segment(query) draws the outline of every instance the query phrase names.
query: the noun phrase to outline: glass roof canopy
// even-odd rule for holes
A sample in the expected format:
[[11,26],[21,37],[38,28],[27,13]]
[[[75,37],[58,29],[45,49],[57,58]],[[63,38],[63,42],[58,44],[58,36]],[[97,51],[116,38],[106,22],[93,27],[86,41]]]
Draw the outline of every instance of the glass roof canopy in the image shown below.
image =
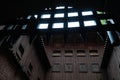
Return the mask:
[[[76,9],[71,6],[56,6],[54,9],[49,7],[50,8],[45,8],[45,11],[40,14],[30,15],[27,17],[28,20],[31,19],[31,16],[34,16],[37,20],[38,18],[39,22],[37,26],[37,29],[44,29],[44,30],[49,28],[54,29],[60,29],[69,28],[67,29],[71,28],[69,29],[73,28],[76,29],[74,28],[86,27],[84,28],[93,27],[97,27],[99,24],[99,26],[103,26],[110,25],[108,24],[114,25],[115,23],[114,19],[110,18],[104,18],[104,17],[104,15],[108,15],[107,14],[106,12],[98,11],[93,9],[92,11],[92,9],[82,10]],[[101,18],[98,16],[103,16]]]

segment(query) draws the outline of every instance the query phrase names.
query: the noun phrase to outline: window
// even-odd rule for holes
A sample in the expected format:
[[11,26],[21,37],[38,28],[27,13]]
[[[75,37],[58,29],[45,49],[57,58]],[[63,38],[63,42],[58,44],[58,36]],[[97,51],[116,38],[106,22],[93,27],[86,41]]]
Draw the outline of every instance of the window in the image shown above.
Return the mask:
[[74,17],[78,16],[78,12],[69,12],[68,15],[68,17]]
[[21,57],[23,55],[24,51],[24,49],[20,43],[19,50],[21,54]]
[[58,63],[54,63],[52,69],[53,72],[60,72],[60,64]]
[[50,24],[46,23],[41,23],[39,24],[38,25],[38,29],[48,29],[48,25]]
[[91,66],[92,72],[100,72],[100,68],[98,63],[92,63]]
[[30,62],[29,67],[30,72],[32,72],[33,68],[32,64]]
[[63,54],[67,57],[72,57],[73,55],[73,50],[65,50],[65,54]]
[[41,17],[42,19],[46,19],[51,17],[51,14],[42,14]]
[[113,24],[114,24],[116,23],[112,20],[114,19],[101,19],[100,21],[102,25]]
[[68,6],[68,9],[70,9],[74,7]]
[[65,72],[72,72],[73,71],[73,67],[72,63],[65,63]]
[[68,22],[68,28],[79,27],[80,27],[79,21],[75,21],[77,22]]
[[64,17],[64,13],[58,13],[54,15],[54,18],[63,18]]
[[97,25],[95,21],[96,20],[90,20],[88,21],[84,21],[84,26],[96,26]]
[[54,50],[52,56],[55,57],[60,57],[61,55],[61,51],[59,50]]
[[65,6],[59,6],[57,7],[55,8],[57,9],[65,9]]
[[99,56],[98,51],[99,50],[89,50],[90,56],[94,56],[92,57],[96,56]]
[[53,23],[52,28],[64,28],[64,23]]
[[83,16],[93,15],[93,12],[91,11],[83,11],[82,13],[82,17]]
[[33,16],[30,15],[28,15],[27,19],[29,19]]
[[37,20],[38,16],[38,15],[34,15],[34,16]]
[[86,56],[85,51],[86,50],[77,50],[77,55],[78,57],[82,57]]
[[24,31],[27,27],[27,23],[26,25],[23,25],[22,28]]
[[8,26],[7,30],[12,30],[14,26],[15,25],[12,25]]
[[98,15],[99,14],[106,14],[106,12],[98,11],[96,11]]
[[86,64],[84,63],[79,63],[78,70],[80,72],[87,72],[88,70],[88,68]]

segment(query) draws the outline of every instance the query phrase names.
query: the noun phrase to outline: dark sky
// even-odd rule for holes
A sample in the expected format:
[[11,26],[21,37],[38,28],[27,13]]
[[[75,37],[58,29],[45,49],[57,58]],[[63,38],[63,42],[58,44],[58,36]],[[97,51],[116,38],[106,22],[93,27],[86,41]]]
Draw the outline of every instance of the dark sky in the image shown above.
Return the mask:
[[[104,9],[105,6],[109,11],[111,11],[116,14],[119,14],[120,12],[119,12],[120,10],[118,2],[120,0],[1,0],[0,3],[0,23],[1,21],[5,22],[3,21],[8,21],[12,19],[18,17],[16,16],[21,16],[27,14],[41,11],[43,9],[48,6],[53,6],[58,3],[63,3],[67,4],[72,5],[77,8],[88,8],[86,7],[91,8],[89,7],[100,9]],[[106,2],[107,4],[104,3]]]

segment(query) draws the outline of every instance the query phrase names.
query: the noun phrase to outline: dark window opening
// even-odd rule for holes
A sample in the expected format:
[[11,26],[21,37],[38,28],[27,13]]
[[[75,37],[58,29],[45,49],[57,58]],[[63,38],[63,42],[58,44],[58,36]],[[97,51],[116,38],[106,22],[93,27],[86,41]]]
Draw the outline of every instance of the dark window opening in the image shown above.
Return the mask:
[[31,63],[29,65],[29,70],[32,71],[33,69],[33,67]]
[[54,50],[53,53],[61,53],[61,51],[59,50]]
[[89,50],[90,53],[98,53],[98,50]]
[[24,49],[20,43],[19,49],[21,54],[21,56],[22,56],[24,52]]
[[85,53],[85,50],[77,50],[77,53]]
[[65,50],[65,53],[73,53],[73,50]]

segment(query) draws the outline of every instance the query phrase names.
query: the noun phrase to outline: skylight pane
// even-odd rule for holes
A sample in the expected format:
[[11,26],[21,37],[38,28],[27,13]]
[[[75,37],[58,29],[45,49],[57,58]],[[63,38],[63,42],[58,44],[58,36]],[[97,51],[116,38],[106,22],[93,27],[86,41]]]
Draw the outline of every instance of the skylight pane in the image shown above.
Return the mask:
[[66,7],[64,6],[60,6],[56,7],[56,9],[64,9]]
[[74,7],[68,6],[68,9],[70,9]]
[[68,17],[73,17],[78,16],[78,12],[70,12],[69,14],[68,12]]
[[96,11],[98,15],[99,14],[106,14],[106,12],[98,11]]
[[102,19],[101,21],[100,19],[101,24],[103,25],[107,25],[107,20],[106,19]]
[[58,13],[54,15],[54,18],[63,18],[64,17],[64,13]]
[[91,20],[89,21],[84,21],[84,26],[96,26],[97,25],[95,21],[96,20]]
[[79,21],[75,22],[68,22],[68,28],[80,27]]
[[38,29],[47,29],[48,27],[48,23],[42,23],[38,25]]
[[83,16],[93,15],[93,12],[91,11],[83,11],[82,13],[82,17]]
[[115,24],[116,23],[112,20],[114,19],[107,19],[107,22],[108,20],[111,24]]
[[34,16],[37,20],[38,16],[38,15],[34,15]]
[[31,17],[31,15],[28,15],[27,19],[30,19]]
[[64,28],[64,23],[54,23],[52,27],[53,28]]
[[42,19],[50,18],[52,16],[49,14],[44,14],[42,15],[41,16]]

